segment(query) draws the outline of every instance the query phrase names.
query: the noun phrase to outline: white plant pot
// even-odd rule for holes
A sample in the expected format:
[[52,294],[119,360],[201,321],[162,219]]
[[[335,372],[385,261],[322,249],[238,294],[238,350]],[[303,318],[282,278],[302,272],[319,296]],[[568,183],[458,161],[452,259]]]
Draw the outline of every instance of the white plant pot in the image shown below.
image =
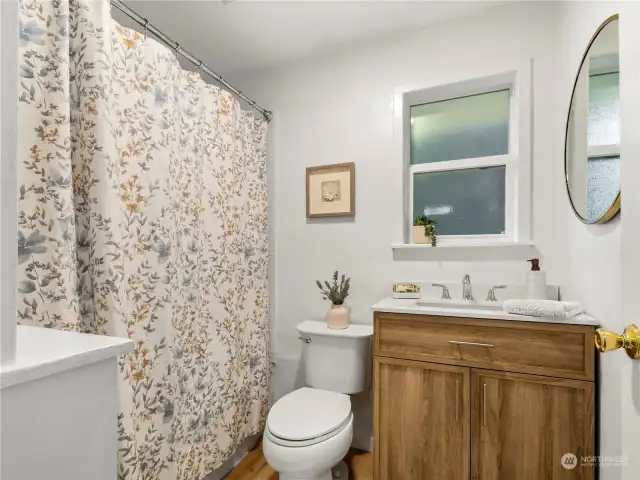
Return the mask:
[[349,327],[350,323],[350,313],[348,308],[344,305],[331,305],[331,307],[327,313],[325,318],[327,325],[328,329],[345,329]]
[[425,244],[430,243],[429,239],[425,236],[425,226],[412,226],[412,244]]

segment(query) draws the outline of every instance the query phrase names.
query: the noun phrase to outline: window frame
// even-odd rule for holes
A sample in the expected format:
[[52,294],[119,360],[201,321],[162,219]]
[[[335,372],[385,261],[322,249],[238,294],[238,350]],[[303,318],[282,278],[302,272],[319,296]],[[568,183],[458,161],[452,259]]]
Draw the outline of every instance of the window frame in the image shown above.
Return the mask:
[[[591,146],[587,144],[587,159],[595,158],[620,156],[620,143],[611,144]],[[609,55],[605,60],[606,64],[600,66],[595,74],[590,72],[588,72],[587,78],[590,80],[592,76],[598,75],[619,74],[620,73],[617,55]],[[612,64],[611,56],[615,58],[615,64]],[[588,123],[588,117],[587,119],[587,125]]]
[[[439,235],[439,246],[530,243],[531,229],[531,105],[532,98],[531,85],[532,68],[530,60],[517,65],[474,76],[431,84],[396,89],[394,103],[395,142],[402,164],[402,208],[401,225],[396,219],[397,231],[402,232],[402,243],[410,245],[410,233],[414,218],[413,205],[413,178],[415,174],[493,166],[505,166],[505,233],[492,235]],[[510,96],[509,143],[508,152],[502,155],[410,165],[410,110],[412,106],[495,91],[509,89]]]

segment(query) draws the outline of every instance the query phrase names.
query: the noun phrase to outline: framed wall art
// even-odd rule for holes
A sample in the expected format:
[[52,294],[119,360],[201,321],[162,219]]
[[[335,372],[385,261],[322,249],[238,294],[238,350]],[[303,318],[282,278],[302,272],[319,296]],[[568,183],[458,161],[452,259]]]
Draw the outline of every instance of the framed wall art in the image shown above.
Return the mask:
[[306,168],[306,218],[344,216],[355,216],[355,162],[329,165],[310,167]]

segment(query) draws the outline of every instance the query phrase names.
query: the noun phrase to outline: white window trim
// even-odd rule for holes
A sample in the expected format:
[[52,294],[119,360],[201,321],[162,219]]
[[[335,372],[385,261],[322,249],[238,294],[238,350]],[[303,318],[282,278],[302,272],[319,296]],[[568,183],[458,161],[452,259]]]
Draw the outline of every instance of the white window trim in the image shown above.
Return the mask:
[[607,157],[620,156],[620,144],[612,144],[608,145],[588,146],[587,151],[588,158],[601,157]]
[[[394,94],[394,144],[396,169],[393,177],[399,187],[396,191],[397,206],[393,209],[394,249],[401,245],[410,245],[410,233],[413,216],[413,173],[429,171],[440,171],[480,166],[503,165],[507,167],[505,183],[505,234],[499,235],[439,236],[439,246],[494,245],[498,243],[521,245],[531,243],[531,216],[532,74],[531,60],[477,74],[463,80],[459,78],[441,82],[396,88]],[[409,108],[414,105],[503,89],[510,89],[515,100],[511,101],[509,151],[506,155],[423,164],[411,166],[409,161],[410,149],[410,125]]]

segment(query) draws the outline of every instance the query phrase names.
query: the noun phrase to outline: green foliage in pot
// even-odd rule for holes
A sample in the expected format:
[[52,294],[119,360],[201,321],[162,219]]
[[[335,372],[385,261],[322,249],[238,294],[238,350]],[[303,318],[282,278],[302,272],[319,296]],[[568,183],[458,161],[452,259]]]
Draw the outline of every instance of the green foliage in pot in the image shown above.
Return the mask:
[[437,236],[436,227],[437,221],[430,219],[425,215],[417,216],[414,222],[414,226],[424,226],[425,232],[426,237],[431,240],[431,244],[434,248],[437,244]]
[[343,274],[338,282],[339,272],[336,270],[333,275],[333,282],[324,281],[324,285],[318,280],[315,281],[322,294],[323,300],[330,300],[333,305],[343,305],[345,300],[349,294],[350,286],[350,278],[347,278],[345,274]]

